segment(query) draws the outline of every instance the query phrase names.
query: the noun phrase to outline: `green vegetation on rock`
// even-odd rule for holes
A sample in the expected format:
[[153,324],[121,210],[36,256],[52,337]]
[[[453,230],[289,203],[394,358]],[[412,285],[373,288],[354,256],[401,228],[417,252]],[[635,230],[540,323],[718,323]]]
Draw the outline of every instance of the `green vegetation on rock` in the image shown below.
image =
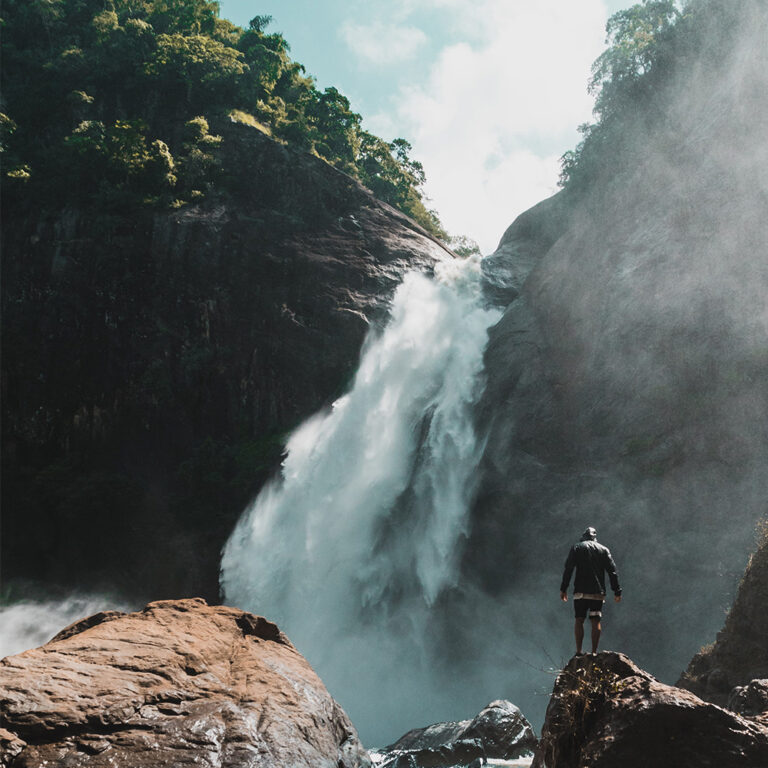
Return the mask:
[[0,147],[3,153],[3,184],[36,202],[55,207],[72,205],[111,210],[135,206],[176,207],[201,198],[225,198],[229,191],[219,156],[221,142],[215,126],[231,120],[256,128],[277,140],[313,154],[363,182],[378,197],[407,213],[434,235],[446,237],[434,211],[427,210],[420,190],[424,182],[423,166],[410,158],[411,145],[401,138],[389,143],[365,131],[347,99],[334,87],[320,91],[301,65],[290,58],[288,43],[280,33],[269,33],[270,16],[256,16],[245,30],[219,17],[219,3],[208,0],[6,0],[3,9],[3,113],[0,117]]
[[644,0],[611,16],[606,26],[606,42],[609,46],[593,64],[589,90],[595,96],[594,121],[578,127],[583,139],[573,151],[566,152],[561,159],[560,185],[570,192],[585,191],[600,179],[607,168],[612,175],[643,163],[644,157],[638,153],[637,131],[657,126],[667,113],[659,98],[676,73],[690,68],[698,56],[704,41],[724,43],[733,25],[718,23],[726,9],[716,0]]

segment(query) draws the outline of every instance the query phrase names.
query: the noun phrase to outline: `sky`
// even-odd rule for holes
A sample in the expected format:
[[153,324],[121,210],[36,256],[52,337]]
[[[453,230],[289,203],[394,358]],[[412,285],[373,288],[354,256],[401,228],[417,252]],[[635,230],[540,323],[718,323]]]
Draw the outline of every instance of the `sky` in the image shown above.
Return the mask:
[[280,31],[290,44],[293,58],[303,64],[321,89],[333,85],[349,98],[353,109],[362,115],[364,128],[388,140],[401,136],[413,144],[412,158],[423,163],[427,178],[425,193],[450,235],[465,235],[477,241],[485,254],[493,252],[506,228],[518,214],[557,191],[560,156],[579,142],[578,126],[590,120],[593,101],[587,90],[591,64],[604,49],[607,16],[632,4],[631,0],[220,0],[221,16],[243,27],[256,15],[272,15],[271,31]]

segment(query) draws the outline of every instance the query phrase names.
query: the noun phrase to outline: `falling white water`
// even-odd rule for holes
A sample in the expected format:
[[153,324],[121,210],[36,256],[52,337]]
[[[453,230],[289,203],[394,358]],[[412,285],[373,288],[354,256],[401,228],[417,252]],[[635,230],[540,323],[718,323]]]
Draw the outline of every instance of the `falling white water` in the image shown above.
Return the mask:
[[[313,416],[290,437],[281,477],[266,487],[242,517],[225,548],[222,561],[222,585],[227,602],[273,618],[314,665],[356,722],[352,700],[373,697],[372,685],[381,691],[388,664],[420,664],[418,645],[430,607],[444,588],[455,584],[475,472],[484,446],[473,425],[472,408],[482,391],[483,355],[488,328],[500,318],[500,312],[482,307],[479,258],[438,264],[434,280],[417,273],[408,274],[394,296],[390,320],[383,331],[367,340],[351,390],[326,412]],[[352,683],[356,693],[345,690]]]
[[61,600],[35,601],[25,601],[0,607],[0,658],[27,650],[46,643],[61,630],[78,620],[106,610],[130,610],[122,602],[118,604],[113,598],[94,595],[73,595]]

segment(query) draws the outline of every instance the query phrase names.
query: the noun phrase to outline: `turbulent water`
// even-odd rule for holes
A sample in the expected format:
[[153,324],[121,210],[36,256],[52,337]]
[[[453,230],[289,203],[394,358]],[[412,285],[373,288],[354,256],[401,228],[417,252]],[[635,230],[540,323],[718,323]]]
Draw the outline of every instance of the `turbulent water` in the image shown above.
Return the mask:
[[439,263],[434,279],[417,273],[408,274],[394,296],[387,327],[367,340],[352,388],[327,411],[313,416],[291,436],[281,474],[244,513],[225,548],[222,563],[222,584],[227,602],[268,616],[280,625],[312,663],[363,733],[371,739],[382,738],[384,721],[396,736],[398,729],[420,724],[426,703],[440,697],[426,667],[423,650],[432,605],[442,591],[454,584],[483,440],[473,427],[472,409],[483,389],[483,354],[489,328],[501,314],[482,305],[480,259]]

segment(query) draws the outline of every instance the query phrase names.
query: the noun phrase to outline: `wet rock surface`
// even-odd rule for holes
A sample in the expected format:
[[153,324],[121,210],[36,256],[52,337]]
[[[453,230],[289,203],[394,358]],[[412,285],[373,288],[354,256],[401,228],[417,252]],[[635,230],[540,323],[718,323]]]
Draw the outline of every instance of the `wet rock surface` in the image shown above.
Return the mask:
[[472,720],[438,723],[425,727],[411,730],[381,752],[386,757],[379,765],[383,768],[445,768],[458,765],[468,765],[487,759],[513,759],[529,753],[536,745],[536,738],[531,726],[518,708],[509,701],[497,700],[489,704]]
[[562,671],[556,680],[533,768],[647,768],[680,768],[687,765],[702,768],[764,768],[768,763],[768,729],[760,724],[702,700],[685,690],[660,683],[621,653],[604,652],[593,656],[574,657]]
[[80,621],[42,647],[0,661],[0,764],[9,768],[37,768],[45,765],[136,768],[194,765],[209,768],[366,768],[371,764],[350,721],[306,661],[273,623],[234,608],[207,605],[201,598],[150,603],[141,612],[104,616],[98,621]]

